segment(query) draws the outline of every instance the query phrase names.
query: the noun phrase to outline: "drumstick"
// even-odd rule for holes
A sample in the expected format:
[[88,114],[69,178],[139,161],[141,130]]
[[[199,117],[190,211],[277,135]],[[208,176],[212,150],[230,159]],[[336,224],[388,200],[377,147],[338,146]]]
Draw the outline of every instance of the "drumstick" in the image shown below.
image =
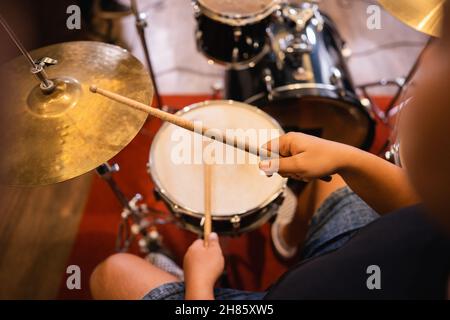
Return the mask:
[[209,236],[212,230],[212,211],[211,213],[212,196],[211,192],[212,190],[211,185],[212,187],[211,179],[212,181],[211,173],[212,169],[212,165],[208,163],[204,159],[204,246],[208,248],[209,242]]
[[[104,89],[99,88],[94,85],[90,85],[90,92],[97,93],[117,102],[121,103],[136,109],[147,113],[162,120],[196,133],[198,133],[213,140],[216,140],[259,157],[261,155],[260,148],[251,145],[246,142],[241,144],[234,136],[233,139],[228,139],[223,132],[216,130],[212,130],[202,125],[199,133],[196,129],[194,122],[176,115],[166,112],[131,99]],[[263,156],[268,157],[275,156],[280,157],[278,154],[269,150],[263,150]],[[332,176],[328,176],[320,179],[327,182],[332,180]]]
[[[246,141],[243,145],[235,138],[231,139],[227,139],[224,133],[218,130],[211,130],[203,125],[201,128],[196,128],[194,122],[176,115],[158,109],[120,95],[97,87],[93,85],[89,89],[94,93],[98,93],[117,102],[127,105],[131,107],[145,112],[164,121],[168,122],[193,132],[198,133],[213,140],[217,140],[223,143],[260,157],[260,152],[259,148],[249,145]],[[275,151],[271,154],[275,155]]]

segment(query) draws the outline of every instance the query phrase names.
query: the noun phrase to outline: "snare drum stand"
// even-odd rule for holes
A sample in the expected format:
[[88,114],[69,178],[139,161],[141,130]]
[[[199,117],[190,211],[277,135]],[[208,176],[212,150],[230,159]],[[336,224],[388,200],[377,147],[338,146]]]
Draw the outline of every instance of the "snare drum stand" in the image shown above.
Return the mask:
[[161,237],[155,226],[155,222],[153,225],[149,220],[145,219],[150,211],[146,204],[140,204],[143,198],[140,194],[136,194],[131,200],[128,200],[117,184],[113,177],[113,173],[119,171],[119,166],[115,164],[111,166],[107,163],[106,163],[99,166],[96,170],[101,177],[109,186],[123,207],[123,210],[121,214],[122,221],[119,226],[119,230],[116,242],[116,252],[126,252],[130,249],[131,244],[135,237],[140,236],[138,243],[141,253],[146,254],[157,250],[161,245]]

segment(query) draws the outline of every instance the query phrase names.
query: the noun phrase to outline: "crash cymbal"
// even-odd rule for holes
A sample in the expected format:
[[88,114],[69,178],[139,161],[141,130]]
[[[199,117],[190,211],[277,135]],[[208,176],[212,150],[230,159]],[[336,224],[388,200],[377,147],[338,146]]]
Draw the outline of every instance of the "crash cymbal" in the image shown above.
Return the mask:
[[446,0],[377,0],[388,12],[401,21],[416,30],[432,36],[439,37],[441,33],[441,29],[444,13],[444,7]]
[[48,76],[56,84],[56,88],[51,94],[44,94],[39,87],[39,83],[30,73],[30,66],[24,57],[19,57],[0,68],[0,153],[0,183],[10,185],[43,185],[64,181],[82,175],[109,160],[125,147],[137,134],[147,117],[146,113],[132,109],[119,103],[112,102],[90,92],[89,85],[94,83],[147,104],[151,102],[153,93],[152,84],[148,74],[141,63],[127,51],[119,47],[97,42],[69,42],[49,46],[30,52],[34,59],[49,57],[58,60],[57,64],[46,68]]

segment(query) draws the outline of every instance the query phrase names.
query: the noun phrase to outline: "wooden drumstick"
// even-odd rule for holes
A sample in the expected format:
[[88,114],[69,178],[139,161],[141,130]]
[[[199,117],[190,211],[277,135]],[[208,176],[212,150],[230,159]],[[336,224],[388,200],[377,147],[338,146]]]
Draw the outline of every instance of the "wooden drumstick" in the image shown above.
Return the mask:
[[[97,93],[113,100],[145,112],[164,121],[168,122],[193,132],[198,133],[213,140],[217,140],[223,143],[260,157],[260,149],[250,145],[246,142],[241,144],[236,138],[231,139],[227,139],[224,133],[218,130],[212,130],[202,125],[201,128],[196,128],[194,122],[176,115],[169,113],[117,94],[107,90],[99,88],[93,85],[89,88],[93,93]],[[272,155],[277,155],[273,151]]]
[[212,231],[212,173],[212,165],[208,163],[204,160],[204,205],[204,246],[208,248],[209,242],[209,236]]
[[[90,89],[91,92],[100,94],[110,99],[147,113],[162,120],[173,124],[193,132],[198,133],[213,140],[216,140],[259,157],[261,153],[260,151],[264,151],[262,154],[266,157],[274,157],[272,156],[280,157],[277,153],[266,150],[261,150],[258,147],[252,146],[247,142],[243,143],[239,142],[234,136],[233,139],[227,139],[226,134],[218,130],[211,130],[203,125],[201,128],[196,128],[194,122],[176,115],[166,112],[131,99],[104,89],[99,88],[91,84]],[[328,176],[320,179],[327,182],[332,180],[332,176]]]

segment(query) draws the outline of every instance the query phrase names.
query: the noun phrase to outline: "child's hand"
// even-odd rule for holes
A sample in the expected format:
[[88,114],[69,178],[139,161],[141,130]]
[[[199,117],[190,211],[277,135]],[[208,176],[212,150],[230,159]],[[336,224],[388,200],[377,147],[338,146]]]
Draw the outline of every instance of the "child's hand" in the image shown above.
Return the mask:
[[271,175],[276,172],[282,176],[302,180],[307,180],[316,179],[335,174],[346,165],[351,158],[355,148],[342,144],[300,133],[289,133],[269,142],[264,148],[279,153],[282,158],[278,159],[262,160],[259,165],[260,169],[264,171],[267,175]]
[[199,239],[194,242],[189,248],[184,258],[184,268],[186,287],[186,299],[213,299],[213,289],[216,282],[224,270],[224,259],[217,234],[212,232],[209,237],[209,243],[208,247],[204,247],[204,241]]

